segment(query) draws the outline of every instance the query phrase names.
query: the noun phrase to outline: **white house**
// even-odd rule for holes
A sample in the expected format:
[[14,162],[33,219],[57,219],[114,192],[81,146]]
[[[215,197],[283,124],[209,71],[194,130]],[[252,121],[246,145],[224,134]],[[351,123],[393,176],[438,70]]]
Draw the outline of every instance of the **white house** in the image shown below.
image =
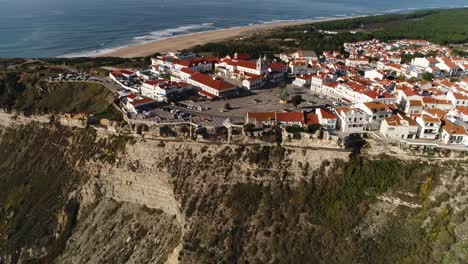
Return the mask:
[[454,76],[459,74],[459,72],[460,68],[448,58],[438,58],[436,59],[440,62],[436,64],[436,68],[437,67],[446,72],[448,76]]
[[368,116],[365,112],[360,109],[356,108],[343,107],[339,107],[335,109],[337,117],[337,126],[340,131],[348,133],[360,133],[364,131],[368,123]]
[[397,139],[415,139],[417,135],[418,131],[418,124],[414,120],[409,117],[404,115],[398,114],[399,115],[394,115],[386,118],[382,121],[380,129],[380,133],[384,136],[388,138]]
[[197,73],[188,78],[188,83],[192,85],[201,89],[201,91],[199,91],[200,95],[210,98],[210,99],[223,96],[227,96],[233,94],[237,92],[237,86],[226,82],[222,79],[208,76],[201,73]]
[[373,80],[383,80],[383,79],[385,75],[383,71],[372,69],[374,70],[371,70],[365,71],[364,79],[365,78]]
[[326,109],[318,108],[316,110],[316,114],[318,117],[319,122],[322,127],[324,127],[329,130],[335,130],[336,128],[337,122],[337,118],[333,113]]
[[155,81],[150,81],[143,83],[140,89],[143,96],[157,100],[162,101],[167,100],[169,96],[182,93],[193,89],[193,86],[187,83],[181,82],[176,82],[164,80],[153,80]]
[[441,139],[443,143],[448,144],[459,144],[468,145],[468,134],[466,130],[463,126],[459,125],[455,125],[455,124],[445,119],[445,123],[442,127]]
[[307,75],[300,75],[296,76],[292,84],[300,87],[309,86],[311,85],[312,77],[315,75],[309,74]]
[[369,59],[367,58],[349,58],[345,60],[345,65],[349,67],[356,67],[361,65],[365,65],[369,63]]
[[438,118],[423,114],[423,115],[420,116],[416,118],[416,123],[417,122],[419,126],[418,131],[418,137],[422,139],[436,139],[439,133],[441,127],[442,121]]
[[422,113],[423,109],[423,104],[421,100],[409,100],[406,104],[404,111],[406,114],[411,116],[414,115],[418,115]]
[[157,101],[153,99],[145,97],[141,97],[134,94],[130,94],[127,98],[127,99],[125,107],[127,111],[127,112],[135,114],[142,109],[148,106],[155,104]]
[[388,106],[382,103],[368,102],[366,103],[361,103],[357,105],[357,109],[358,108],[364,111],[368,116],[368,128],[371,129],[376,129],[380,128],[380,123],[381,125],[382,120],[392,115],[392,109]]
[[451,101],[453,105],[458,106],[468,106],[468,96],[462,94],[449,91],[446,98]]
[[462,107],[460,106],[448,112],[447,116],[448,116],[447,118],[454,122],[458,120],[462,122],[468,123],[468,106],[466,107]]
[[422,57],[424,58],[416,58],[412,59],[411,64],[422,68],[434,67],[439,62],[436,58],[430,57],[426,58]]

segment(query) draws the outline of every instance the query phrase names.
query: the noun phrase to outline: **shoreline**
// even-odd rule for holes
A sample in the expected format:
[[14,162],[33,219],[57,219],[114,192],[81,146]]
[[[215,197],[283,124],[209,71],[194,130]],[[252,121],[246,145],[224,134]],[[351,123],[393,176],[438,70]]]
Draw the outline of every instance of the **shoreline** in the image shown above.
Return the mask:
[[135,44],[124,47],[117,48],[113,51],[87,56],[92,58],[99,57],[114,57],[125,58],[144,57],[152,55],[158,52],[163,53],[191,48],[192,47],[205,44],[212,42],[217,42],[236,37],[241,37],[274,29],[292,26],[316,23],[349,19],[359,17],[363,17],[367,15],[362,15],[358,16],[349,16],[311,19],[288,21],[273,22],[269,23],[252,25],[204,31],[172,36],[161,39],[139,44]]

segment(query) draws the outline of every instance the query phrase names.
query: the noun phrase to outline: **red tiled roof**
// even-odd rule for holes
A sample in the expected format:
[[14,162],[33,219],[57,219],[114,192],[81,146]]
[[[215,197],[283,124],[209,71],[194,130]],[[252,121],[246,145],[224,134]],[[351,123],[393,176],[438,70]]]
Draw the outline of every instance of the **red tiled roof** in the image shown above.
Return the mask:
[[338,118],[332,113],[327,110],[323,109],[320,109],[320,113],[321,111],[322,118],[327,119],[332,119],[334,120]]
[[441,109],[436,108],[432,109],[428,109],[424,110],[424,112],[430,114],[428,115],[434,116],[440,118],[442,118],[446,116],[448,112],[448,111],[443,110]]
[[259,122],[267,122],[276,120],[276,113],[274,112],[248,112],[247,115],[249,119],[254,119]]
[[288,68],[287,67],[285,64],[276,62],[277,63],[273,63],[268,66],[271,69]]
[[468,96],[466,96],[462,94],[457,93],[453,93],[454,98],[457,100],[468,100]]
[[306,124],[309,125],[316,125],[320,124],[319,122],[318,115],[313,113],[307,113],[306,116]]
[[304,114],[301,112],[295,112],[293,113],[276,113],[276,120],[279,122],[287,122],[285,123],[293,122],[297,122],[304,123]]
[[424,122],[438,123],[441,122],[439,118],[432,117],[428,115],[424,115],[424,113],[421,117]]
[[468,107],[458,106],[460,107],[456,107],[456,111],[461,114],[466,115],[468,115]]
[[203,90],[199,90],[198,93],[203,96],[205,96],[209,98],[216,98],[217,96],[208,92]]
[[382,103],[378,102],[365,102],[367,103],[363,103],[368,109],[373,110],[390,110],[390,108],[386,105]]
[[112,75],[116,75],[123,74],[130,75],[134,74],[134,72],[122,69],[123,70],[118,70],[112,71]]
[[142,99],[131,102],[130,102],[133,106],[137,107],[138,106],[147,104],[156,102],[156,101],[150,98],[142,98]]
[[152,86],[157,85],[161,83],[167,81],[165,80],[149,80],[151,81],[146,81],[145,84],[154,85]]
[[454,124],[447,120],[444,120],[445,124],[443,126],[443,130],[444,130],[449,134],[454,135],[452,134],[459,135],[466,135],[468,134],[466,130],[463,126],[457,125]]
[[182,68],[180,71],[190,75],[192,75],[196,73],[197,73],[197,72],[188,68]]
[[190,77],[190,79],[196,82],[203,84],[212,88],[220,91],[223,90],[235,88],[236,86],[232,84],[228,83],[223,80],[215,79],[209,76],[200,73],[196,73]]

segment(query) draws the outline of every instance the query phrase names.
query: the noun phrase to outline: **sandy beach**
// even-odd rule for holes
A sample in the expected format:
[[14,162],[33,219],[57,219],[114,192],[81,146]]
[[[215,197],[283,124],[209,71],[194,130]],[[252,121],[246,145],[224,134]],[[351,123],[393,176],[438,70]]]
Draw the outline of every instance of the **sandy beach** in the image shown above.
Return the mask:
[[338,20],[350,18],[351,17],[341,17],[339,18],[335,18],[311,20],[307,20],[284,22],[273,23],[256,25],[209,31],[176,36],[141,44],[131,45],[127,47],[121,48],[111,52],[97,55],[96,57],[120,57],[127,58],[148,56],[158,52],[163,53],[190,48],[197,45],[201,45],[212,42],[218,42],[229,38],[240,37],[255,33],[282,27],[307,24],[334,20]]

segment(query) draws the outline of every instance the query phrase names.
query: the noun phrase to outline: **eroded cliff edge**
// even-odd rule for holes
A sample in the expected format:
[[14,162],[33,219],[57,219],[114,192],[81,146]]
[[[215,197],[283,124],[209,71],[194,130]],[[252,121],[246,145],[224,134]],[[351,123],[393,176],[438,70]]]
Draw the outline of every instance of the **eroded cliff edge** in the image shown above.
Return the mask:
[[466,258],[467,229],[466,210],[466,159],[432,158],[419,157],[405,160],[387,155],[350,156],[350,152],[258,145],[251,146],[144,140],[136,137],[102,134],[91,128],[82,129],[39,123],[17,124],[13,122],[6,126],[0,126],[0,235],[0,255],[5,263],[287,263],[385,263],[430,263],[442,260],[461,264]]

